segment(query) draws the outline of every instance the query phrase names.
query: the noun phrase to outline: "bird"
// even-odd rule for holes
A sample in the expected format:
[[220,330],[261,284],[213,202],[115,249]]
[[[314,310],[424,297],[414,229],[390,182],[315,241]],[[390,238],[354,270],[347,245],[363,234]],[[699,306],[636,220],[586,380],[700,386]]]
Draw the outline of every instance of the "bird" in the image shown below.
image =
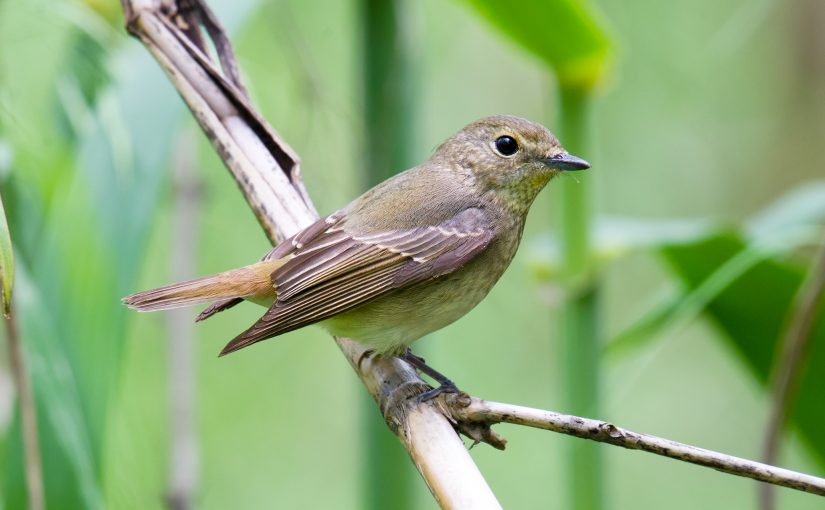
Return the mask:
[[283,241],[257,262],[243,267],[130,295],[122,299],[127,306],[140,311],[156,311],[198,304],[213,303],[196,317],[199,322],[246,300],[268,308],[261,318],[223,347],[220,356],[311,324],[319,324],[334,336],[348,337],[366,346],[371,354],[400,357],[440,383],[427,397],[446,391],[458,391],[453,382],[410,351],[412,342],[457,320],[481,302],[509,266],[521,240],[527,214],[537,195],[551,179],[564,172],[588,169],[590,163],[567,152],[552,133],[542,125],[516,116],[498,115],[471,122],[437,147],[428,161],[396,175],[370,189],[350,203]]

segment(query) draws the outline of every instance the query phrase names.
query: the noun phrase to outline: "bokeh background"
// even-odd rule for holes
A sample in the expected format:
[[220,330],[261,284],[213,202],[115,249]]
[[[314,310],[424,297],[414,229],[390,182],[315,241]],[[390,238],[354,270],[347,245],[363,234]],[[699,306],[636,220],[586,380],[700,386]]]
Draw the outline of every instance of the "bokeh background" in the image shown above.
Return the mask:
[[[118,301],[126,293],[172,281],[182,270],[201,275],[248,263],[269,249],[267,241],[234,183],[145,49],[125,34],[117,1],[0,0],[0,178],[17,261],[15,304],[38,408],[48,508],[164,508],[171,481],[182,475],[194,508],[437,508],[434,502],[332,341],[318,328],[306,328],[218,360],[221,347],[262,312],[247,304],[195,327],[189,368],[170,358],[170,315],[130,313]],[[597,374],[601,397],[574,410],[626,427],[750,458],[759,458],[772,401],[766,385],[793,296],[822,236],[825,121],[825,10],[818,0],[706,0],[666,2],[600,0],[579,5],[605,35],[604,69],[587,95],[590,124],[578,152],[594,165],[587,175],[552,183],[533,207],[520,253],[491,295],[463,320],[420,341],[420,353],[474,396],[562,411],[572,411],[559,324],[565,290],[558,282],[557,234],[567,219],[559,205],[566,187],[587,187],[595,218],[592,268],[599,290]],[[575,44],[558,19],[536,12],[530,25],[501,25],[475,1],[396,1],[403,60],[399,83],[399,136],[391,143],[377,138],[366,114],[376,84],[364,78],[365,59],[378,58],[363,42],[370,2],[305,0],[210,2],[230,31],[255,105],[301,156],[305,183],[321,214],[330,213],[362,192],[377,176],[369,161],[393,143],[394,161],[423,162],[439,142],[475,118],[507,112],[542,122],[561,135],[558,79],[548,61],[518,42],[524,34],[557,45]],[[759,497],[756,483],[690,465],[608,446],[598,446],[603,464],[593,486],[606,508],[755,508]],[[570,508],[577,497],[568,479],[572,438],[513,426],[498,427],[510,441],[504,453],[481,444],[471,452],[504,508]],[[818,326],[793,420],[783,437],[780,465],[813,474],[825,475],[825,449],[811,427],[825,417],[820,363],[825,326]],[[26,503],[17,404],[4,353],[0,372],[0,508],[24,508]],[[745,281],[753,264],[736,274],[716,271],[737,252],[767,245],[761,268],[786,279]],[[192,378],[192,425],[178,437],[171,431],[186,418],[186,406],[170,405],[171,387]],[[778,508],[821,509],[821,498],[779,489]],[[169,466],[180,441],[192,441],[195,458],[182,474]],[[172,182],[173,166],[189,166],[196,198]],[[719,290],[694,292],[709,274],[724,281]],[[511,2],[504,11],[535,8],[543,2]],[[182,266],[174,258],[188,247],[193,258]],[[772,310],[781,320],[764,325]],[[759,334],[768,339],[752,351]]]

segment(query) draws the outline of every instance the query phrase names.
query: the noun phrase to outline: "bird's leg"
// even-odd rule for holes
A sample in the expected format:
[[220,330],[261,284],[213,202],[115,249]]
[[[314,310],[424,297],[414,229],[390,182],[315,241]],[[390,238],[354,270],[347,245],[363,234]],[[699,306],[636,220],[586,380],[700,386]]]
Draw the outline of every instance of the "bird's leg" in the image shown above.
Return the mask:
[[422,402],[430,400],[443,393],[458,393],[459,391],[454,382],[439,372],[428,365],[423,358],[412,353],[410,349],[407,349],[404,354],[399,357],[404,360],[423,373],[431,377],[441,385],[418,396],[418,398]]
[[362,362],[368,359],[374,355],[376,350],[372,349],[367,349],[362,353],[357,362],[357,368],[360,373]]

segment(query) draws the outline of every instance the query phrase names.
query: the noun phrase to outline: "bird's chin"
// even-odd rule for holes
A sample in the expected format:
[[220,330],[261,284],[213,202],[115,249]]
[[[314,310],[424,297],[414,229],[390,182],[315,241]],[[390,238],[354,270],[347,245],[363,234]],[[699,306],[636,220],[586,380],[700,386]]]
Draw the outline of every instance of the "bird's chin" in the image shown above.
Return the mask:
[[563,171],[544,167],[541,169],[530,173],[524,180],[525,187],[532,190],[536,193],[540,192],[549,181],[562,172]]

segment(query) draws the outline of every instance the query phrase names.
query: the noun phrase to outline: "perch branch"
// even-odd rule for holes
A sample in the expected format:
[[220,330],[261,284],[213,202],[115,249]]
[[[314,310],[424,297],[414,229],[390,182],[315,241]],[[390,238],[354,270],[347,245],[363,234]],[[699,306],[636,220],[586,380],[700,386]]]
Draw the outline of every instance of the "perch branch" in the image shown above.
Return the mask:
[[486,401],[460,394],[446,396],[446,406],[455,421],[480,425],[482,429],[496,423],[508,423],[542,429],[630,449],[643,451],[715,469],[722,472],[819,495],[825,497],[825,479],[677,442],[672,440],[626,430],[607,422],[509,404]]
[[[630,448],[639,449],[711,467],[720,470],[818,494],[825,494],[825,480],[716,453],[667,440],[626,431],[607,423],[517,406],[487,402],[465,395],[443,395],[432,401],[422,403],[412,397],[429,388],[411,366],[396,358],[370,356],[363,346],[347,338],[336,338],[336,342],[379,407],[388,425],[402,442],[437,501],[444,508],[496,509],[501,507],[467,451],[456,430],[476,441],[503,448],[506,441],[489,427],[494,423],[507,422],[560,432]],[[237,77],[226,78],[208,55],[185,35],[192,30],[186,20],[208,20],[210,15],[190,12],[204,7],[201,1],[189,1],[184,19],[172,0],[122,0],[128,30],[142,41],[158,61],[185,101],[232,174],[267,235],[273,243],[283,240],[314,221],[317,215],[302,185],[297,155],[251,107]],[[219,45],[224,69],[237,69],[228,43]],[[220,31],[220,25],[212,22],[209,32]]]

